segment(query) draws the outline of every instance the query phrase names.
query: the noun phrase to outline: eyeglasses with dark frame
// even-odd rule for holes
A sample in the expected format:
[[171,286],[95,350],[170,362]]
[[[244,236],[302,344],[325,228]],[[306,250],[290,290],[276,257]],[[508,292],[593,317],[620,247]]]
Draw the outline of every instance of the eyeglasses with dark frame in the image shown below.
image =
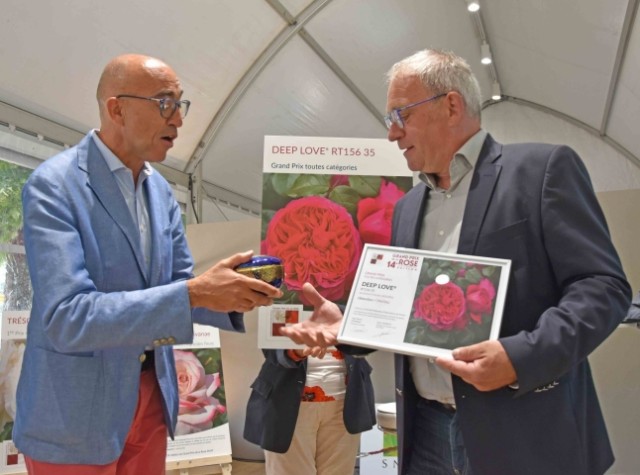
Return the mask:
[[144,100],[153,101],[157,103],[159,107],[161,117],[168,119],[172,117],[176,110],[179,110],[182,118],[186,118],[191,102],[188,100],[179,100],[166,97],[164,98],[148,97],[126,94],[115,95],[116,99],[127,98],[141,99]]
[[401,107],[392,109],[388,114],[384,116],[384,122],[389,130],[393,124],[396,124],[400,129],[404,129],[404,120],[401,114],[401,112],[407,109],[411,108],[430,102],[447,95],[447,93],[441,93],[420,101]]

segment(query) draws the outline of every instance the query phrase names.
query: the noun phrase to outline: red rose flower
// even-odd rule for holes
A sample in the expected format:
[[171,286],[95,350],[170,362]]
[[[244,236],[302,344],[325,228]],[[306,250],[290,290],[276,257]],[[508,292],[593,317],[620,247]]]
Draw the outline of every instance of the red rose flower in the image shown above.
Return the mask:
[[357,209],[357,220],[361,238],[363,242],[384,245],[389,245],[391,240],[391,228],[394,205],[405,193],[397,187],[394,183],[382,180],[378,196],[371,198],[366,198],[359,201]]
[[451,282],[444,284],[433,283],[425,287],[414,302],[414,317],[419,318],[438,330],[461,329],[465,327],[467,322],[466,313],[466,304],[463,290],[457,285]]
[[[262,246],[262,252],[280,258],[283,262],[285,275],[284,280],[288,289],[299,292],[305,282],[309,282],[328,300],[337,301],[344,297],[346,289],[352,284],[362,249],[362,244],[350,214],[341,206],[323,197],[309,196],[292,201],[275,213],[268,226]],[[299,293],[302,303],[308,305],[301,293]]]
[[481,323],[483,313],[484,314],[490,314],[492,311],[494,299],[496,295],[496,291],[492,282],[488,279],[484,278],[477,284],[471,284],[467,287],[466,294],[466,304],[471,318],[477,323]]

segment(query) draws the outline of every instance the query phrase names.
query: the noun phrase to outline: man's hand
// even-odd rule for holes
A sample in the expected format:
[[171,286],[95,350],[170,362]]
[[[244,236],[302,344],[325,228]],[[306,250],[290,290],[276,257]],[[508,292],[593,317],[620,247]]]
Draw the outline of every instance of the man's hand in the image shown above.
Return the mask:
[[325,348],[336,344],[337,340],[336,338],[339,330],[342,318],[342,314],[338,306],[322,297],[310,283],[304,283],[302,290],[304,295],[314,308],[312,315],[309,319],[297,324],[288,326],[280,330],[281,334],[288,337],[298,344],[304,344],[310,347],[320,347]]
[[242,275],[234,270],[235,267],[249,260],[253,254],[253,250],[236,254],[220,261],[202,274],[187,281],[191,307],[203,307],[213,310],[223,312],[235,311],[240,312],[247,312],[258,306],[272,305],[274,298],[282,297],[282,292],[271,285],[258,279]]
[[515,382],[517,378],[515,370],[502,344],[498,341],[492,340],[465,347],[458,348],[453,351],[453,359],[438,357],[435,362],[442,368],[460,377],[480,391],[489,391],[501,388]]
[[305,347],[303,350],[295,349],[292,350],[299,359],[303,359],[310,356],[322,359],[325,355],[327,351],[327,347]]

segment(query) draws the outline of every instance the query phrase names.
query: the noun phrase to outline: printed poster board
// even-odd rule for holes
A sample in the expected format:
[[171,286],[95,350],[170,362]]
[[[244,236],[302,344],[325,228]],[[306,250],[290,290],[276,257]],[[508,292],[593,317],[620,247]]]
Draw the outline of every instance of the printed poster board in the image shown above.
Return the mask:
[[302,283],[309,281],[327,299],[343,305],[347,302],[364,243],[389,244],[391,236],[391,223],[394,204],[413,186],[413,175],[406,165],[406,160],[396,145],[384,139],[271,136],[266,136],[264,145],[261,246],[261,253],[280,258],[286,270],[282,289],[285,295],[270,307],[259,309],[258,346],[262,348],[291,348],[297,346],[279,333],[282,327],[300,322],[309,317],[311,308],[301,293]]
[[167,462],[177,462],[183,460],[191,460],[191,466],[198,466],[198,459],[203,459],[231,454],[231,445],[220,347],[219,330],[213,327],[194,324],[194,344],[173,346],[180,399],[178,421],[176,429],[175,440],[168,439]]
[[23,455],[19,453],[12,440],[12,432],[17,403],[16,396],[17,385],[21,370],[26,340],[26,329],[29,318],[29,310],[11,311],[3,309],[2,313],[0,351],[0,474],[18,474],[27,473]]

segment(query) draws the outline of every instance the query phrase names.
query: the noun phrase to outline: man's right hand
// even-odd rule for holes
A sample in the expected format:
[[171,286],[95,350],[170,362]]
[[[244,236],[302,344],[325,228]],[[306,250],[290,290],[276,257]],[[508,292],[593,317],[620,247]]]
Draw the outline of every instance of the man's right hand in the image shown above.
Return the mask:
[[252,310],[258,306],[267,306],[273,304],[273,299],[281,297],[282,293],[278,288],[260,280],[237,273],[234,268],[250,259],[254,251],[247,251],[242,253],[238,253],[220,261],[202,274],[187,281],[187,285],[190,301],[192,307],[202,307],[221,312],[228,312],[232,311],[245,312]]
[[310,283],[304,283],[302,290],[304,295],[314,308],[312,315],[309,319],[294,325],[289,325],[280,330],[281,334],[288,337],[298,344],[303,344],[309,347],[327,347],[337,344],[337,336],[342,320],[342,314],[338,306],[322,297]]

